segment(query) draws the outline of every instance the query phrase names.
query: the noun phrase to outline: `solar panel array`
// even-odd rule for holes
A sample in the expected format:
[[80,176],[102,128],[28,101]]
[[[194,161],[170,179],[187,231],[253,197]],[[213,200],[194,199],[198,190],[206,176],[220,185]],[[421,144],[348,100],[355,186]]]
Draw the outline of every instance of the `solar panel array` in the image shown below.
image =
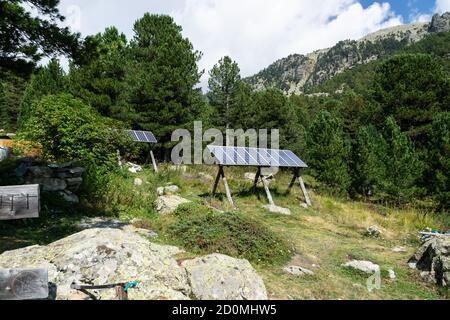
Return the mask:
[[306,168],[308,167],[302,160],[291,151],[289,150],[262,149],[256,148],[233,147],[215,146],[211,145],[207,148],[215,157],[219,165],[228,166],[247,166],[270,167]]
[[157,139],[155,137],[152,132],[146,131],[140,131],[130,130],[126,130],[126,133],[130,136],[132,140],[136,142],[149,143],[157,143]]

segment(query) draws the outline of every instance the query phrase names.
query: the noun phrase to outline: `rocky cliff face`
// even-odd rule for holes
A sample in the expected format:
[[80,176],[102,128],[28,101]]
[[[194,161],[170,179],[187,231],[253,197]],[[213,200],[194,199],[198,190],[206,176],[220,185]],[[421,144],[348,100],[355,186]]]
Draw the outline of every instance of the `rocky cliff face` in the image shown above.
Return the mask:
[[388,55],[414,42],[421,40],[429,33],[450,31],[450,12],[441,16],[435,15],[431,23],[403,25],[378,31],[357,41],[348,40],[337,43],[334,47],[317,51],[307,55],[295,54],[283,59],[279,60],[259,73],[245,80],[259,90],[266,88],[278,88],[290,95],[304,92],[308,88],[313,87],[326,81],[338,74],[359,64],[364,64]]
[[432,19],[431,23],[429,27],[429,32],[434,33],[445,32],[450,31],[450,12],[446,12],[448,13],[444,13],[441,17],[439,14],[434,15]]

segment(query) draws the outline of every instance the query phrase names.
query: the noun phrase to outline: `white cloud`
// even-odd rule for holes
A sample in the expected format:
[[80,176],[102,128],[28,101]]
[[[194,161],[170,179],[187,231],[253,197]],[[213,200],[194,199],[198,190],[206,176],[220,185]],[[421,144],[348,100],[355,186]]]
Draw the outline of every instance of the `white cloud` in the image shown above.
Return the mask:
[[[341,40],[358,38],[382,28],[403,24],[402,17],[393,14],[389,4],[376,2],[366,9],[356,0],[284,0],[280,1],[272,0],[162,0],[158,1],[138,0],[128,0],[125,6],[122,2],[106,0],[80,0],[75,3],[71,0],[62,0],[61,6],[63,15],[69,6],[75,4],[80,7],[80,21],[78,30],[84,35],[96,33],[111,25],[115,25],[130,38],[132,34],[132,26],[135,20],[141,17],[145,12],[171,14],[183,28],[183,34],[191,40],[195,48],[204,54],[199,67],[207,71],[224,55],[229,55],[239,63],[243,76],[254,74],[278,59],[293,53],[306,53],[331,46]],[[201,83],[205,87],[207,74]]]
[[450,0],[436,0],[436,12],[439,13],[443,13],[449,11],[450,11]]

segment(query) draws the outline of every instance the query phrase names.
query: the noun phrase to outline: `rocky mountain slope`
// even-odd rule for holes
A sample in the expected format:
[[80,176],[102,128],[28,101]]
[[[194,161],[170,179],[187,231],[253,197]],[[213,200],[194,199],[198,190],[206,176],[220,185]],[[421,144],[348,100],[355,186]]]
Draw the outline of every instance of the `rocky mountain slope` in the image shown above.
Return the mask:
[[398,26],[378,31],[356,41],[352,40],[341,41],[331,48],[316,51],[306,55],[294,54],[277,61],[259,73],[245,80],[259,90],[266,88],[278,88],[289,94],[297,94],[322,83],[341,73],[358,65],[367,63],[389,55],[396,51],[422,39],[429,34],[450,31],[450,13],[446,13],[441,16],[436,14],[430,23],[420,23]]

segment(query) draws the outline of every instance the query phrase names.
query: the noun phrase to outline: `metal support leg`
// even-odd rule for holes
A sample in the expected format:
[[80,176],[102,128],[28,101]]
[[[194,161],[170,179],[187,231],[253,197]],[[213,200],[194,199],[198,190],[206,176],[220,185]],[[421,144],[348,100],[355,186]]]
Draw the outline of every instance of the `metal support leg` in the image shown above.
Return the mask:
[[231,193],[230,189],[228,185],[227,180],[223,171],[223,168],[222,171],[222,175],[223,181],[225,188],[227,197],[230,204],[234,207],[235,207],[234,204]]

